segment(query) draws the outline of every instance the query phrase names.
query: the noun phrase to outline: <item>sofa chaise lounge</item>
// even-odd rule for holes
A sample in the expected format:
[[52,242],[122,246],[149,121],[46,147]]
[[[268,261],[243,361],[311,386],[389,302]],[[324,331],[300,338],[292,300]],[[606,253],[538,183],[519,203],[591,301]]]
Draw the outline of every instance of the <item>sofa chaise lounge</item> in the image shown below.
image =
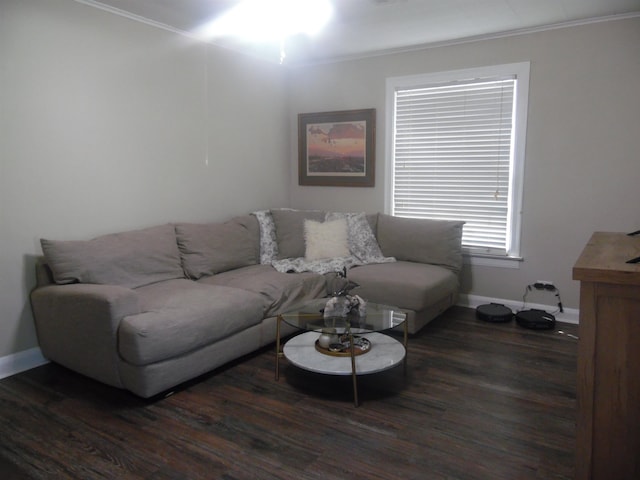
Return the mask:
[[349,214],[280,209],[239,216],[222,223],[178,223],[107,235],[90,240],[41,240],[44,256],[37,266],[37,285],[30,295],[40,349],[47,359],[111,386],[126,389],[143,398],[152,397],[275,341],[277,315],[301,302],[327,296],[335,289],[336,271],[348,270],[348,279],[360,285],[354,292],[366,300],[400,307],[407,313],[410,333],[414,333],[457,301],[462,260],[461,247],[462,222],[408,219],[381,214]]

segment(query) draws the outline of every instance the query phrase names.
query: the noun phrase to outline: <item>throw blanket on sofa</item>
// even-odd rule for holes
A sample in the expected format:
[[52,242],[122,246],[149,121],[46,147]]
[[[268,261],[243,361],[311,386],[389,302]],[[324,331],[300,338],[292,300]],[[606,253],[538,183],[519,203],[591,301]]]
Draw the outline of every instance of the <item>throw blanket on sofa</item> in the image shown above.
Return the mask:
[[312,260],[308,260],[304,257],[275,260],[271,262],[272,266],[279,272],[288,273],[293,272],[297,273],[304,272],[312,272],[320,274],[324,274],[334,272],[342,272],[345,268],[348,270],[354,266],[366,264],[360,261],[354,256],[347,256],[330,259]]
[[346,267],[347,271],[354,266],[375,263],[387,263],[397,261],[392,257],[384,257],[364,213],[344,213],[330,212],[325,215],[325,222],[343,218],[347,219],[348,233],[348,245],[350,255],[331,258],[311,260],[305,257],[278,259],[278,243],[276,227],[270,210],[253,212],[257,219],[260,227],[260,260],[262,264],[271,264],[277,271],[285,273],[292,272],[312,272],[320,274],[335,272],[342,272]]

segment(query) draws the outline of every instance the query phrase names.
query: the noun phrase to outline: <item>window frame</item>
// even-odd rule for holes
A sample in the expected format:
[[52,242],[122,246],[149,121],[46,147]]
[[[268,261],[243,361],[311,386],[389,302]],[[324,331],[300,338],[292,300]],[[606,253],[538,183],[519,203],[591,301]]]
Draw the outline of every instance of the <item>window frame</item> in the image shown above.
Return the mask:
[[513,75],[517,78],[514,96],[514,126],[512,152],[510,168],[510,196],[508,209],[506,254],[486,253],[463,247],[466,262],[471,264],[518,268],[522,260],[521,247],[522,214],[528,103],[530,66],[530,61],[505,64],[386,78],[386,131],[385,140],[386,144],[385,167],[386,172],[385,193],[385,212],[393,215],[393,200],[395,176],[395,125],[396,109],[395,94],[398,89],[420,88],[447,82],[499,77]]

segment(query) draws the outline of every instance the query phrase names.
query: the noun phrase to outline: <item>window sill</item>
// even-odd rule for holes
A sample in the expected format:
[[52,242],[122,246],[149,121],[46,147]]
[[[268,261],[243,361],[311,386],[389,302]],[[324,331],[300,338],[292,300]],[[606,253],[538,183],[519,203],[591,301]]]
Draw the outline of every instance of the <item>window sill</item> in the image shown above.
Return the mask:
[[475,266],[485,266],[514,269],[519,269],[523,259],[522,257],[494,256],[464,253],[463,255],[464,259],[464,264]]

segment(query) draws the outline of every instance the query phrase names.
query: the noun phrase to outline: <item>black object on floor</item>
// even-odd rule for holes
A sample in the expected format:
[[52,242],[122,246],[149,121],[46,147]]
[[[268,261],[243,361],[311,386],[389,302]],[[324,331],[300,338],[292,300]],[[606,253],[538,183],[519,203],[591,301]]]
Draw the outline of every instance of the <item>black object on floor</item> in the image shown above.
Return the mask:
[[549,330],[554,329],[556,320],[553,315],[542,310],[534,309],[527,310],[522,310],[516,314],[516,323],[522,327],[538,330]]
[[484,321],[497,323],[502,322],[510,322],[513,317],[513,313],[511,309],[502,304],[494,303],[479,305],[476,309],[476,314],[477,318]]

